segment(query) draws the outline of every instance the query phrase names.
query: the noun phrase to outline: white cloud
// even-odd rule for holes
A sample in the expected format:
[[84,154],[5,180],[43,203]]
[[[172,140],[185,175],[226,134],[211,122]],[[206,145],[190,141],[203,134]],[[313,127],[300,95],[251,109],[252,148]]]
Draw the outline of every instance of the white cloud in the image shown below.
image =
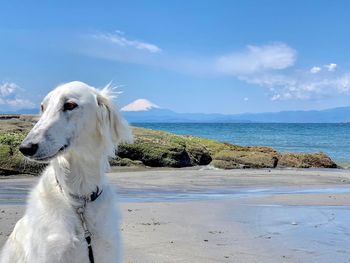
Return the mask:
[[246,97],[245,96],[244,101],[248,101],[249,99],[250,98]]
[[245,49],[223,55],[215,56],[191,56],[191,57],[164,52],[159,46],[137,40],[131,40],[126,37],[124,32],[117,31],[114,33],[101,33],[85,35],[79,42],[79,50],[86,55],[123,62],[155,66],[188,74],[203,75],[231,75],[235,76],[240,75],[255,74],[259,72],[265,72],[273,70],[282,70],[294,65],[296,58],[296,51],[284,43],[273,43],[259,46],[255,45],[248,45]]
[[28,108],[34,108],[35,106],[35,104],[28,100],[16,98],[11,100],[6,100],[5,103],[9,105],[11,107],[19,109]]
[[273,43],[262,45],[248,45],[245,49],[218,56],[187,56],[172,54],[168,52],[162,52],[162,50],[158,45],[138,40],[128,38],[124,32],[120,31],[116,31],[113,33],[105,32],[83,35],[78,44],[80,52],[86,55],[117,61],[155,66],[181,72],[188,74],[217,75],[240,75],[255,74],[258,72],[264,72],[274,70],[282,70],[294,65],[296,58],[297,52],[286,44],[282,43]]
[[161,48],[154,44],[142,41],[127,38],[124,32],[117,31],[113,33],[105,32],[100,32],[93,34],[89,34],[81,35],[77,40],[76,47],[79,53],[82,54],[93,57],[126,63],[165,67],[164,63],[170,61],[168,58],[164,57],[164,53]]
[[312,75],[312,76],[298,72],[290,75],[274,75],[276,74],[258,76],[253,79],[244,79],[246,82],[255,84],[268,89],[271,95],[271,100],[275,101],[278,100],[292,100],[290,99],[304,100],[324,98],[341,94],[346,94],[350,93],[350,73],[345,73],[341,75],[334,76],[328,75]]
[[289,67],[295,64],[296,56],[296,51],[287,45],[283,43],[275,43],[271,44],[259,46],[249,45],[245,50],[238,52],[234,52],[228,55],[220,56],[217,60],[216,66],[218,71],[225,74],[238,75],[244,75],[273,70],[281,70]]
[[137,40],[133,40],[126,38],[125,33],[121,31],[118,30],[114,32],[116,33],[100,33],[92,35],[92,37],[96,39],[105,41],[121,47],[130,48],[134,48],[138,50],[146,51],[152,53],[157,53],[161,52],[161,48],[154,44],[149,43]]
[[273,101],[280,100],[305,100],[322,98],[350,92],[350,74],[336,75],[327,72],[334,71],[336,66],[334,63],[327,65],[327,71],[322,71],[322,67],[316,66],[307,71],[291,68],[295,64],[296,56],[296,51],[286,45],[287,44],[279,44],[267,45],[256,47],[249,46],[247,50],[243,52],[237,52],[230,56],[220,57],[219,62],[221,74],[230,75],[248,83],[260,86],[267,89]]
[[310,71],[312,74],[315,74],[321,71],[323,69],[319,68],[321,67],[315,66],[311,68]]
[[28,100],[20,98],[19,95],[23,90],[17,84],[10,82],[5,82],[1,84],[0,85],[0,103],[1,109],[8,108],[13,109],[34,108],[35,104]]
[[0,85],[0,97],[4,98],[5,97],[10,97],[16,93],[16,91],[20,90],[19,86],[18,85],[14,83],[9,83],[7,82]]
[[296,51],[285,44],[278,44],[259,46],[249,46],[245,51],[232,53],[230,56],[222,56],[217,60],[219,61],[217,71],[224,75],[231,75],[247,83],[260,86],[268,90],[271,100],[275,101],[280,100],[305,100],[322,98],[350,92],[350,74],[334,75],[327,72],[335,70],[336,66],[334,63],[327,65],[327,71],[322,71],[321,67],[315,66],[308,70],[293,69],[296,59]]
[[350,93],[350,71],[341,73],[335,70],[339,67],[334,63],[326,64],[323,66],[314,66],[309,69],[301,69],[295,67],[297,56],[297,51],[291,47],[284,43],[273,43],[262,45],[248,45],[244,49],[225,54],[214,56],[186,56],[174,54],[164,51],[157,45],[127,38],[124,33],[119,30],[114,33],[100,33],[86,36],[85,41],[79,42],[80,51],[87,55],[122,62],[147,65],[188,74],[206,76],[230,76],[250,84],[260,86],[268,91],[272,100],[309,99],[315,99],[323,97],[335,96],[341,94]]
[[336,70],[337,66],[337,64],[333,63],[331,63],[327,65],[324,65],[325,69],[326,67],[328,71],[332,72]]

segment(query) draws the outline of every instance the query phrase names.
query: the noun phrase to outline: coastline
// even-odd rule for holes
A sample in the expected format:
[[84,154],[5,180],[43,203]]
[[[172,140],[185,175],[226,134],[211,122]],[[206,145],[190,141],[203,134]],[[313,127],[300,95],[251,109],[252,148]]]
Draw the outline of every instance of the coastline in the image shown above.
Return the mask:
[[[346,262],[350,258],[350,254],[346,248],[350,230],[348,223],[350,201],[350,171],[333,169],[305,169],[213,170],[186,168],[184,169],[147,169],[140,171],[126,169],[108,174],[109,179],[119,193],[123,221],[121,226],[125,251],[125,262],[139,263],[148,262],[273,262]],[[0,199],[0,247],[24,211],[24,201],[26,193],[39,177],[1,178]],[[19,199],[18,203],[5,201],[5,197]]]
[[[130,144],[123,144],[119,145],[114,158],[109,158],[110,166],[157,167],[170,167],[174,168],[193,167],[207,165],[223,169],[238,169],[281,168],[285,167],[302,168],[340,168],[328,155],[322,152],[285,152],[279,151],[272,147],[260,146],[263,142],[259,141],[255,146],[245,146],[234,144],[227,142],[189,135],[179,135],[163,131],[137,127],[133,127],[134,142]],[[23,173],[35,175],[41,172],[45,165],[27,161],[19,151],[18,147],[36,120],[36,116],[27,116],[21,115],[16,119],[0,119],[0,175],[23,174]]]

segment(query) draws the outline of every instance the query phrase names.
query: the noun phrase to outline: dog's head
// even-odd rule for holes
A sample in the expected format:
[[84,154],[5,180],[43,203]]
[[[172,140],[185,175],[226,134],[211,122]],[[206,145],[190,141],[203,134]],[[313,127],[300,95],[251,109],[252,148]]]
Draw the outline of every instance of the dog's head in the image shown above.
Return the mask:
[[20,146],[20,150],[25,156],[37,161],[48,161],[61,154],[73,151],[93,151],[93,153],[105,153],[110,156],[114,155],[115,146],[122,142],[128,142],[132,140],[131,132],[128,125],[115,109],[111,100],[113,95],[112,91],[108,86],[102,90],[98,90],[84,83],[75,81],[58,86],[46,96],[41,105],[41,116],[39,120],[24,140]]

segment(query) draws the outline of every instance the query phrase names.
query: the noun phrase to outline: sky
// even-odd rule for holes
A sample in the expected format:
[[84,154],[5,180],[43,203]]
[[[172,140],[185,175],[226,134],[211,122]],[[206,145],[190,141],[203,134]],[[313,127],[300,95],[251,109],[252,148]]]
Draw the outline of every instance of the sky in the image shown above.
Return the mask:
[[137,99],[147,99],[161,107],[179,112],[223,113],[228,114],[251,112],[270,112],[289,110],[317,110],[336,107],[350,106],[350,28],[350,1],[258,0],[229,1],[195,0],[182,1],[168,0],[136,1],[132,0],[116,1],[15,1],[0,1],[0,111],[39,107],[41,99],[52,89],[59,84],[75,80],[83,81],[94,87],[101,88],[111,81],[122,92],[116,103],[121,107]]

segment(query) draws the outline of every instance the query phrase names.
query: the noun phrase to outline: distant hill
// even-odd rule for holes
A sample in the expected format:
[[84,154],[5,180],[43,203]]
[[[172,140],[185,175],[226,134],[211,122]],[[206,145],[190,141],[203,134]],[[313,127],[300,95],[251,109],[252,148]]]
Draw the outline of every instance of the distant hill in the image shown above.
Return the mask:
[[[318,111],[314,110],[308,111],[284,111],[278,112],[256,113],[232,114],[233,115],[223,114],[186,113],[179,113],[166,109],[161,108],[149,101],[143,99],[141,103],[135,103],[136,101],[126,106],[121,109],[123,115],[130,123],[145,122],[166,122],[171,123],[180,122],[215,123],[248,123],[252,122],[271,123],[335,123],[350,122],[350,107],[341,107]],[[141,104],[147,107],[140,107],[138,110],[136,106]]]
[[202,122],[206,123],[225,122],[251,122],[248,120],[240,119],[236,119],[234,115],[213,114],[193,113],[177,113],[170,110],[164,109],[149,109],[151,110],[138,112],[134,111],[132,112],[122,111],[123,116],[130,122],[168,122],[172,123],[181,122]]
[[22,109],[15,111],[2,111],[0,108],[0,114],[14,114],[12,115],[21,114],[37,114],[39,113],[39,109],[35,108],[36,109]]
[[244,119],[248,119],[253,122],[264,122],[287,123],[341,123],[350,122],[350,107],[340,107],[338,108],[334,108],[323,110],[318,111],[314,110],[308,111],[284,111],[273,113],[255,113],[257,114],[250,113],[235,115],[238,118]]

